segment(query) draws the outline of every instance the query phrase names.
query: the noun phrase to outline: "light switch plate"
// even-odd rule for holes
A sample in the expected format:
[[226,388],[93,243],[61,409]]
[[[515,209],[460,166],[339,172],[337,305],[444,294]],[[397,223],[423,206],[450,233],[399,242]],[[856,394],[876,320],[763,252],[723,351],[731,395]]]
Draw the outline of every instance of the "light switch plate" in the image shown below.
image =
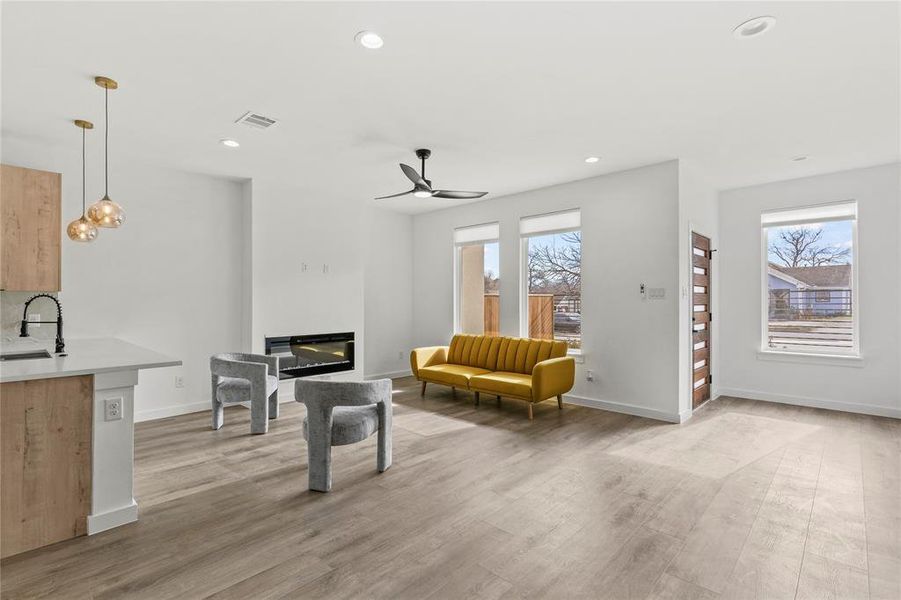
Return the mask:
[[659,300],[665,298],[665,288],[648,288],[648,298],[654,300]]

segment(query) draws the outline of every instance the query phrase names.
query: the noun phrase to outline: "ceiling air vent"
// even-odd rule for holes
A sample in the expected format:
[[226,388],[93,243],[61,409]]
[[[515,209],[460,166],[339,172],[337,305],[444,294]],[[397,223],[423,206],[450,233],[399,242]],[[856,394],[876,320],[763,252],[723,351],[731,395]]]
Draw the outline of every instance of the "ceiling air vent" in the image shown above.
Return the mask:
[[242,123],[254,127],[262,129],[266,129],[276,124],[276,120],[251,112],[247,112],[236,121],[236,123]]

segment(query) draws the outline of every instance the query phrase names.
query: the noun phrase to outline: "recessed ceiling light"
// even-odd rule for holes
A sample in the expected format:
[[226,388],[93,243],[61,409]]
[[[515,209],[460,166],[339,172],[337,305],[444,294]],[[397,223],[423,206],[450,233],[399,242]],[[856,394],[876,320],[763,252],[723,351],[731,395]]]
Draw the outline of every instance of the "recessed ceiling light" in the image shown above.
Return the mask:
[[800,155],[798,156],[792,157],[792,161],[798,162],[802,161],[807,160],[808,156],[804,155]]
[[355,36],[355,41],[367,49],[380,49],[383,45],[383,40],[377,33],[370,31],[360,31]]
[[240,146],[239,142],[233,139],[228,138],[220,139],[220,143],[225,146],[231,148],[236,148]]
[[584,162],[591,164],[593,163],[597,163],[600,159],[600,158],[595,156],[591,156],[584,159]]
[[770,30],[775,26],[776,18],[772,16],[761,16],[753,18],[738,25],[733,31],[733,36],[738,39],[745,39],[761,35]]

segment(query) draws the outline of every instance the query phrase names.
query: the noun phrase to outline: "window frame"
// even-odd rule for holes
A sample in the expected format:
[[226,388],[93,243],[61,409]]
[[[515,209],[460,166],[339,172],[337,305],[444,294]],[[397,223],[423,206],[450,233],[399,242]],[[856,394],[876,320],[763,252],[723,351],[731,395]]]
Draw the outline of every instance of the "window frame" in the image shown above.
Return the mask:
[[[859,296],[859,268],[861,261],[858,241],[859,207],[857,200],[849,199],[840,201],[803,206],[779,208],[762,211],[758,223],[760,239],[760,329],[758,353],[759,358],[778,359],[785,356],[788,361],[804,360],[810,358],[810,362],[817,362],[824,359],[845,359],[856,361],[861,359],[860,321],[861,311]],[[770,347],[768,343],[769,325],[769,289],[768,274],[769,256],[768,247],[769,243],[768,232],[770,228],[810,223],[833,222],[851,221],[852,260],[851,265],[852,347],[846,350],[838,348],[811,348],[799,349]],[[807,210],[826,209],[843,205],[853,205],[853,217],[832,217],[824,219],[810,218],[809,220],[797,219],[778,224],[763,224],[765,215],[783,212],[797,212]]]
[[[461,333],[461,316],[460,312],[462,308],[461,288],[462,276],[461,248],[465,246],[493,244],[497,244],[500,251],[500,221],[493,221],[478,224],[457,227],[453,229],[452,245],[453,253],[453,289],[452,293],[453,297],[453,331],[455,335]],[[461,242],[457,242],[457,232],[463,230],[481,228],[487,226],[492,226],[496,227],[496,236],[492,238],[486,238],[477,240]]]
[[[520,337],[529,338],[529,332],[528,295],[529,297],[528,260],[529,238],[575,232],[582,232],[581,215],[581,208],[576,207],[542,214],[524,216],[520,218],[520,245],[519,268],[520,281],[519,290],[519,327]],[[523,220],[528,220],[533,218],[571,212],[578,212],[580,221],[579,227],[571,228],[555,228],[544,230],[539,230],[528,233],[522,233],[521,229]],[[567,344],[567,355],[579,357],[583,354],[584,346],[577,348],[570,348]],[[580,340],[584,333],[584,302],[580,302],[583,310],[580,314],[582,318],[580,329]]]

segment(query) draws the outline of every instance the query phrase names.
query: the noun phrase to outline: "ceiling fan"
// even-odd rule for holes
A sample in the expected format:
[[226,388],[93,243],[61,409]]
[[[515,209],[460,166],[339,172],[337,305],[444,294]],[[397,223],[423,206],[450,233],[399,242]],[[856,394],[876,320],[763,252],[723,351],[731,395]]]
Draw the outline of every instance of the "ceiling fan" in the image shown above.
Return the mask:
[[432,152],[428,149],[417,149],[416,155],[421,161],[421,173],[417,173],[415,169],[401,162],[400,167],[404,174],[411,180],[414,185],[414,189],[400,193],[376,198],[377,200],[398,197],[411,194],[419,198],[427,198],[432,197],[436,198],[457,199],[471,199],[480,198],[489,192],[456,191],[452,190],[437,190],[432,188],[432,181],[425,178],[425,162],[430,156]]

